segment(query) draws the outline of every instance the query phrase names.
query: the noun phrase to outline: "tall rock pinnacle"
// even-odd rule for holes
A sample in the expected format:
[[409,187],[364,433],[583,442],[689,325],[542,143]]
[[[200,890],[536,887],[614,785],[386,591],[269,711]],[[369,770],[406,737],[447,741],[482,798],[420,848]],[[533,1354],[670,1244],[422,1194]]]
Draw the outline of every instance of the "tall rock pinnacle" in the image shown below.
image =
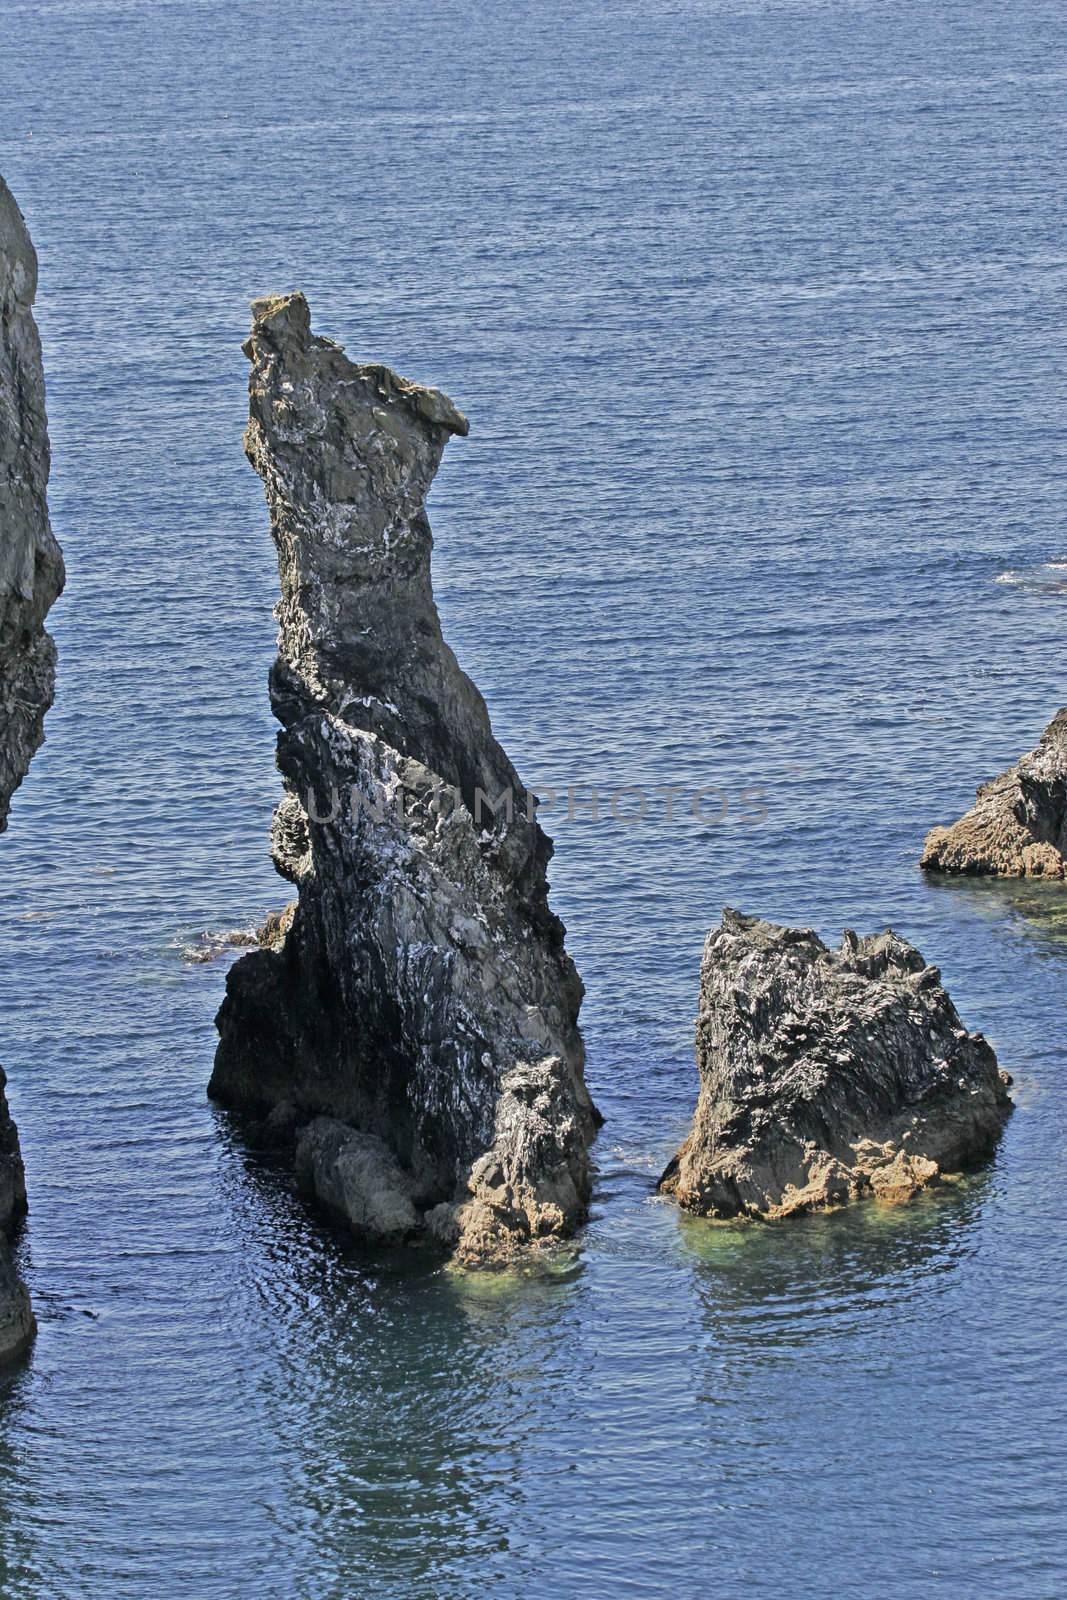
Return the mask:
[[246,452],[264,482],[281,578],[278,654],[269,682],[286,793],[275,815],[272,856],[299,896],[291,924],[274,946],[241,958],[229,974],[211,1093],[225,1104],[258,1112],[294,1134],[296,1168],[317,1194],[366,1236],[387,1240],[427,1233],[450,1245],[463,1263],[498,1261],[531,1243],[571,1232],[584,1215],[589,1185],[587,1148],[598,1120],[583,1079],[584,1053],[577,1020],[583,990],[546,895],[550,843],[536,822],[536,805],[493,735],[484,701],[443,640],[430,582],[432,537],[423,504],[449,436],[467,434],[468,423],[444,395],[408,382],[381,365],[353,364],[337,344],[311,334],[307,302],[298,294],[257,301],[246,352],[252,364]]

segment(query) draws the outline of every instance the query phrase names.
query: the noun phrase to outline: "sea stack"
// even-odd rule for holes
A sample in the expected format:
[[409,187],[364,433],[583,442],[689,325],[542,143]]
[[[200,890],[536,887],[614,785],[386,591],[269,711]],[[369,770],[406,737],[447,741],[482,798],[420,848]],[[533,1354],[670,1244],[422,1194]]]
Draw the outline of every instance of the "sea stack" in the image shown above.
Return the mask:
[[935,827],[926,838],[920,865],[927,871],[948,874],[1067,879],[1067,708],[1061,709],[1045,730],[1036,748],[1021,758],[1014,767],[978,788],[976,805],[950,827]]
[[[40,343],[32,312],[37,282],[37,258],[23,218],[5,182],[0,177],[0,831],[6,829],[11,799],[43,738],[43,720],[54,694],[55,646],[43,625],[46,614],[63,587],[64,571],[60,550],[50,528],[46,495],[50,461]],[[34,1321],[28,1295],[15,1270],[9,1247],[11,1232],[26,1209],[26,1192],[17,1132],[4,1096],[5,1078],[0,1071],[0,1362],[20,1352],[34,1335]]]
[[659,1188],[696,1213],[716,1218],[755,1217],[774,1219],[841,1204],[868,1194],[889,1201],[905,1200],[944,1174],[955,1174],[990,1153],[1012,1106],[993,1051],[982,1035],[965,1030],[935,968],[892,930],[862,938],[847,930],[839,950],[830,950],[812,930],[778,926],[727,908],[705,944],[695,1042],[701,1091],[691,1132],[661,1178]]
[[447,1246],[459,1264],[494,1264],[573,1230],[584,1218],[589,1190],[588,1147],[599,1119],[586,1088],[578,1015],[583,989],[546,895],[550,842],[536,822],[536,804],[493,735],[485,703],[443,639],[430,581],[432,537],[423,503],[450,436],[468,434],[468,423],[445,395],[401,378],[384,366],[352,363],[332,341],[313,335],[303,295],[258,300],[245,351],[251,362],[247,455],[264,482],[281,579],[278,655],[269,680],[285,794],[273,820],[272,854],[279,873],[298,888],[295,910],[275,924],[267,947],[243,957],[230,970],[210,1093],[227,1106],[255,1113],[292,1145],[296,1170],[306,1185],[361,1236],[388,1244],[427,1235]]

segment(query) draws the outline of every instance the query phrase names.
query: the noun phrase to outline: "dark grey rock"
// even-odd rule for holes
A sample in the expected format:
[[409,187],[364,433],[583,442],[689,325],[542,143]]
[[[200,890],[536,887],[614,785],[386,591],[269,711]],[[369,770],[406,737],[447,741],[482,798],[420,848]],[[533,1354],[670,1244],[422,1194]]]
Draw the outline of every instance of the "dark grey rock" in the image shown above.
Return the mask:
[[1063,708],[1046,728],[1036,748],[1022,757],[1014,767],[978,788],[976,805],[950,827],[935,827],[927,836],[920,865],[927,871],[950,874],[1045,878],[1062,881],[1067,875],[1067,708]]
[[23,1168],[16,1127],[10,1116],[2,1090],[4,1079],[0,1071],[0,1366],[20,1355],[32,1340],[36,1326],[28,1291],[20,1279],[8,1241],[12,1230],[26,1210],[26,1195]]
[[830,951],[811,930],[782,927],[727,909],[705,944],[695,1045],[701,1085],[692,1132],[659,1181],[686,1208],[713,1217],[755,1216],[777,1218],[870,1195],[886,1200],[904,1200],[944,1174],[957,1172],[990,1153],[1012,1106],[989,1042],[964,1027],[935,969],[913,946],[890,931],[862,938],[846,931],[840,950]]
[[7,1234],[27,1210],[27,1200],[24,1170],[16,1125],[10,1115],[5,1096],[6,1076],[0,1068],[0,1233]]
[[28,1291],[18,1274],[10,1248],[0,1249],[0,1364],[6,1364],[25,1352],[36,1334],[36,1324]]
[[239,960],[229,972],[211,1093],[228,1105],[265,1114],[282,1102],[384,1141],[408,1184],[420,1229],[432,1211],[435,1237],[452,1239],[460,1262],[500,1261],[530,1243],[569,1232],[584,1218],[589,1188],[588,1147],[598,1120],[584,1082],[584,1053],[577,1021],[583,991],[547,897],[548,842],[511,763],[493,736],[484,701],[443,640],[430,582],[431,534],[423,503],[449,437],[467,433],[467,423],[447,398],[375,365],[354,365],[335,343],[312,335],[302,295],[257,301],[247,352],[252,364],[246,452],[265,484],[281,578],[279,653],[269,682],[286,793],[275,815],[271,844],[277,869],[298,888],[298,904],[262,934],[265,948]]
[[[43,620],[64,585],[63,561],[49,522],[46,494],[50,462],[40,344],[32,312],[37,282],[37,260],[23,218],[5,182],[0,177],[0,832],[7,826],[11,799],[43,738],[43,720],[54,694],[55,650]],[[20,1352],[32,1337],[34,1323],[27,1292],[19,1280],[5,1241],[12,1225],[25,1209],[25,1186],[15,1126],[9,1116],[0,1073],[0,1362]]]
[[43,740],[43,721],[54,694],[55,647],[44,627],[45,615],[63,588],[63,559],[49,523],[46,494],[50,463],[40,343],[32,312],[37,282],[37,260],[23,219],[7,186],[0,177],[0,829],[6,828],[11,796],[24,777],[32,756]]
[[11,1360],[25,1349],[35,1333],[35,1322],[28,1292],[19,1278],[7,1241],[27,1208],[24,1170],[16,1126],[10,1115],[4,1093],[6,1082],[4,1074],[0,1069],[0,1363]]

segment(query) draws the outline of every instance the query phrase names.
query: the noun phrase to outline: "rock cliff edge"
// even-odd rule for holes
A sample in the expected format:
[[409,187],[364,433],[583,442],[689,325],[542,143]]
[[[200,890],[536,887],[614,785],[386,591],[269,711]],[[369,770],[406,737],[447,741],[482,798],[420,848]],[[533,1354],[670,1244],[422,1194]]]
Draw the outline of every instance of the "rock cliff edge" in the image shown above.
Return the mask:
[[[32,313],[37,283],[37,259],[23,218],[5,182],[0,177],[0,831],[6,829],[11,799],[43,738],[43,721],[54,694],[55,647],[43,624],[48,611],[63,587],[63,559],[50,527],[46,496],[50,463],[40,342]],[[6,1241],[27,1204],[17,1133],[4,1096],[5,1079],[0,1072],[0,1360],[10,1358],[27,1344],[35,1329],[28,1294],[19,1279]]]

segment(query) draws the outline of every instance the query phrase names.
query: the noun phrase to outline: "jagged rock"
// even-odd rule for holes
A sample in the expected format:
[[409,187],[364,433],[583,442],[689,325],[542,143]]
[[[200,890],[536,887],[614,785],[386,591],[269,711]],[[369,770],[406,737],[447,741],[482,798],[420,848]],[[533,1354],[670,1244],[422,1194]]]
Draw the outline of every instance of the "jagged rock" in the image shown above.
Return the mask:
[[920,865],[927,871],[943,873],[1060,879],[1067,877],[1067,708],[1061,709],[1043,734],[1037,748],[1022,757],[1014,767],[978,788],[976,805],[950,827],[935,827],[927,836]]
[[993,1051],[982,1035],[965,1030],[935,968],[892,930],[861,938],[846,930],[840,949],[831,952],[811,930],[781,927],[727,908],[704,946],[696,1046],[701,1088],[692,1131],[658,1185],[692,1211],[715,1217],[753,1216],[778,1218],[870,1194],[888,1200],[906,1199],[945,1173],[955,1173],[989,1153],[1012,1106]]
[[[32,312],[37,282],[37,260],[23,218],[5,182],[0,177],[0,831],[6,829],[11,799],[43,738],[43,720],[54,693],[55,649],[43,620],[64,585],[63,561],[49,522],[46,493],[50,462],[40,344]],[[10,1119],[0,1073],[0,1361],[18,1353],[33,1335],[34,1322],[27,1292],[17,1276],[6,1241],[12,1225],[25,1209],[25,1187],[15,1125]]]
[[[584,1218],[589,1188],[588,1147],[598,1120],[584,1082],[584,1051],[577,1023],[582,987],[547,899],[546,867],[552,851],[513,767],[493,736],[484,701],[442,638],[430,580],[431,535],[423,504],[448,438],[467,433],[467,422],[444,395],[406,381],[382,366],[353,364],[336,343],[312,336],[306,300],[291,294],[254,304],[247,454],[264,481],[281,576],[279,651],[270,686],[286,793],[275,814],[271,846],[276,866],[298,889],[298,903],[260,936],[267,947],[240,959],[229,972],[210,1093],[232,1107],[331,1120],[387,1146],[415,1211],[415,1229],[449,1241],[461,1262],[503,1261],[528,1243],[568,1232]],[[324,1155],[321,1123],[300,1160],[310,1180],[350,1217],[364,1205],[336,1204],[336,1166],[355,1145]]]

